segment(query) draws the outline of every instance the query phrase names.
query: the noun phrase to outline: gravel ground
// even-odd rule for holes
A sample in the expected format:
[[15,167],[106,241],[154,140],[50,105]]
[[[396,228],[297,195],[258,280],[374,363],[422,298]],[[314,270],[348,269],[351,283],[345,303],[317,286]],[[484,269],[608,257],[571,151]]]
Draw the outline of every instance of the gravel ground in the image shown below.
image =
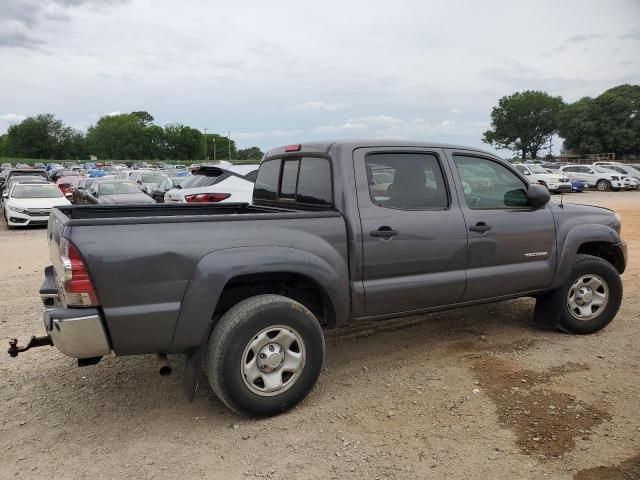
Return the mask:
[[[183,399],[181,388],[181,357],[172,357],[175,375],[159,377],[152,356],[106,358],[96,366],[80,368],[53,348],[39,348],[13,359],[0,355],[0,478],[110,479],[115,478],[265,478],[522,479],[627,480],[640,478],[640,349],[639,318],[640,192],[566,194],[563,201],[595,204],[615,209],[623,216],[623,234],[630,247],[630,263],[624,276],[625,300],[616,320],[601,333],[581,337],[537,330],[531,326],[534,301],[524,299],[442,313],[360,325],[327,334],[326,367],[314,392],[293,411],[271,419],[255,421],[238,417],[221,405],[204,382],[192,404]],[[31,334],[42,334],[41,305],[37,293],[48,258],[44,229],[7,230],[3,222],[0,226],[0,337],[17,336],[24,342]]]

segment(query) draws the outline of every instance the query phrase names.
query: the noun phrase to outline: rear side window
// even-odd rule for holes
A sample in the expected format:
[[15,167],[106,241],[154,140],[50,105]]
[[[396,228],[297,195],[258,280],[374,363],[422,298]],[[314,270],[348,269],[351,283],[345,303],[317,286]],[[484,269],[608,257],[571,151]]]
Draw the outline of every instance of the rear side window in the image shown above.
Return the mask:
[[269,160],[261,164],[256,180],[253,199],[271,201],[285,201],[317,206],[327,207],[333,204],[331,169],[329,159],[318,157],[305,157],[301,158]]
[[366,166],[370,195],[375,204],[382,207],[406,210],[435,209],[443,209],[448,207],[449,201],[444,179],[437,157],[432,154],[416,153],[376,153],[367,155],[365,162]]

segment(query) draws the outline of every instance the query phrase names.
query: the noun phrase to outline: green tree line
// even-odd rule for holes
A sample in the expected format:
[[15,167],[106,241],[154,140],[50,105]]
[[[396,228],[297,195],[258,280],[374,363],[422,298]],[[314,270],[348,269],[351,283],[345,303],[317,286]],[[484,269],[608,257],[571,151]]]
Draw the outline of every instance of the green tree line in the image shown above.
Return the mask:
[[564,139],[564,148],[581,155],[599,153],[613,153],[620,156],[640,154],[640,85],[631,85],[625,84],[610,89],[595,98],[584,97],[573,103],[565,103],[560,96],[552,96],[545,92],[529,90],[502,97],[491,113],[491,128],[484,133],[483,141],[497,148],[511,150],[523,158],[537,158],[539,152],[556,134]]
[[27,118],[18,124],[10,126],[6,134],[0,137],[0,157],[6,157],[62,160],[67,159],[86,159],[90,155],[96,155],[99,159],[124,160],[170,160],[179,161],[208,159],[224,160],[259,161],[263,154],[257,146],[238,150],[234,141],[223,135],[212,133],[203,134],[200,130],[178,123],[169,124],[162,127],[155,124],[153,116],[144,110],[135,112],[103,116],[93,125],[89,127],[86,133],[66,125],[52,114],[42,114]]

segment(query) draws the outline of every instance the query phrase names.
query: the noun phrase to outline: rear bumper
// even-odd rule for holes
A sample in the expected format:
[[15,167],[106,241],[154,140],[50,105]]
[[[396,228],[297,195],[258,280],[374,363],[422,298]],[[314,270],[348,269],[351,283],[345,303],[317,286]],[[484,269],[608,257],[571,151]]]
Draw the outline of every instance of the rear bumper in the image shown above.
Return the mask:
[[106,331],[103,324],[100,311],[96,308],[66,308],[62,306],[57,290],[55,278],[52,267],[46,267],[45,272],[45,280],[40,290],[40,295],[45,308],[43,315],[43,320],[46,332],[51,339],[55,347],[62,353],[68,356],[79,359],[99,357],[109,354],[111,349]]

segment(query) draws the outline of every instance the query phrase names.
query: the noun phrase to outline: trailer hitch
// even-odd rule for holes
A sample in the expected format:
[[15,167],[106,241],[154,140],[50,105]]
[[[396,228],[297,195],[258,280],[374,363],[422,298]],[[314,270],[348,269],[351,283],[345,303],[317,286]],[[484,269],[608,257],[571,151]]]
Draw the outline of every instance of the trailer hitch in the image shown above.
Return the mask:
[[19,353],[24,352],[32,348],[44,346],[53,346],[53,342],[49,336],[32,336],[27,345],[23,347],[18,347],[18,340],[15,338],[9,338],[9,349],[7,350],[8,354],[12,357],[17,357]]

